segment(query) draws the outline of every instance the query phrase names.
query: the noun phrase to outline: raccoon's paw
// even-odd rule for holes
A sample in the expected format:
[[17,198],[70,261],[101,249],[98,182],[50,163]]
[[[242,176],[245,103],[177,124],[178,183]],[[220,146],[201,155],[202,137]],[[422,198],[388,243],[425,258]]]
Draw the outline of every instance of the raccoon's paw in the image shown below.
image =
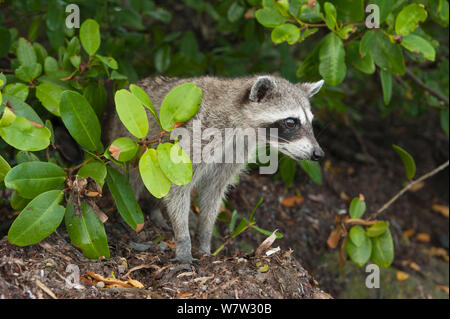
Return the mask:
[[194,262],[194,258],[193,260],[192,256],[185,256],[181,257],[176,257],[172,259],[170,259],[170,262],[174,263],[185,264],[192,264]]
[[161,210],[159,209],[155,209],[150,211],[150,217],[151,221],[155,223],[156,225],[164,230],[168,231],[171,230],[171,227],[170,227],[162,214]]

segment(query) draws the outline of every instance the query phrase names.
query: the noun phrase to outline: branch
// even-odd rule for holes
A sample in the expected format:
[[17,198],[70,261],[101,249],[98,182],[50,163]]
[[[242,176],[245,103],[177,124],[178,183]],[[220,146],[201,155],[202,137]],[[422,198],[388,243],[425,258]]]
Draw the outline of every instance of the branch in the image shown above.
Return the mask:
[[434,89],[429,87],[424,83],[423,84],[422,80],[417,77],[411,70],[407,69],[406,70],[406,75],[407,75],[420,87],[438,99],[442,101],[447,105],[449,105],[449,99],[439,92]]
[[374,219],[381,213],[388,208],[388,207],[408,190],[413,186],[431,177],[440,171],[444,169],[449,166],[449,162],[447,159],[447,161],[431,171],[425,174],[416,180],[412,181],[407,185],[399,192],[380,208],[377,212],[372,215],[369,219]]

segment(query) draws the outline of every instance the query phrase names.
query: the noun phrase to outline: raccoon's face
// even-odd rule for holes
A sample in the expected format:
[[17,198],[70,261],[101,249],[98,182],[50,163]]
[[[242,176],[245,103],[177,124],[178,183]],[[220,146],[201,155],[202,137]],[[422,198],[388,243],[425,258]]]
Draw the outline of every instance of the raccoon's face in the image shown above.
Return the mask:
[[[313,160],[318,161],[324,157],[324,153],[315,138],[312,125],[313,115],[310,109],[309,99],[320,90],[324,82],[323,80],[312,83],[303,83],[295,85],[283,79],[267,76],[261,76],[257,78],[250,91],[249,97],[251,104],[246,110],[253,109],[251,116],[254,125],[258,127],[262,127],[266,128],[268,141],[270,145],[277,148],[283,153],[297,160]],[[276,129],[277,137],[270,133],[271,129]]]

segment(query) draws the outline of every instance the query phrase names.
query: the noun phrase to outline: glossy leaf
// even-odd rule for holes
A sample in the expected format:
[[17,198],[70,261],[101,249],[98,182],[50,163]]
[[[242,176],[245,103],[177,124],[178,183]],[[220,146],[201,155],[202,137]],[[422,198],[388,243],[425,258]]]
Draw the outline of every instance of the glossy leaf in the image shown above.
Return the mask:
[[266,7],[258,10],[254,13],[256,18],[259,23],[266,27],[273,28],[285,22],[287,18],[282,15],[281,14],[277,9],[270,7]]
[[187,185],[190,181],[192,177],[192,164],[190,158],[178,144],[166,143],[162,143],[157,146],[158,161],[161,169],[167,177],[171,182],[177,185]]
[[355,197],[350,204],[349,210],[349,214],[351,218],[361,218],[365,212],[366,210],[366,204],[364,200],[360,200],[360,198],[356,197]]
[[5,177],[4,181],[7,188],[17,191],[22,197],[31,199],[44,192],[57,189],[62,189],[64,185],[66,174],[58,165],[47,162],[32,161],[22,163],[12,168]]
[[147,115],[140,99],[125,89],[121,89],[116,92],[115,97],[115,103],[118,116],[121,121],[131,134],[138,138],[142,138],[146,136],[149,129],[149,125]]
[[373,74],[376,69],[371,53],[367,52],[363,59],[359,53],[360,41],[353,41],[347,45],[346,53],[346,57],[347,63],[351,65],[360,71],[367,74]]
[[318,162],[306,160],[304,160],[298,162],[300,166],[308,175],[312,180],[315,184],[321,185],[322,183],[322,174],[320,165]]
[[143,89],[138,86],[134,84],[130,84],[129,88],[132,94],[136,96],[142,103],[151,113],[157,122],[159,123],[159,119],[157,115],[156,111],[148,95]]
[[141,157],[139,163],[139,171],[143,182],[148,191],[154,196],[158,198],[161,198],[167,195],[171,187],[171,182],[164,173],[160,166],[158,158],[158,154],[156,150],[152,149],[148,149]]
[[36,53],[30,42],[23,38],[19,38],[17,47],[16,52],[17,57],[20,65],[24,66],[28,66],[37,63],[37,58]]
[[80,30],[80,38],[81,44],[86,52],[91,56],[96,53],[100,45],[101,39],[100,35],[99,26],[95,20],[91,19],[86,19],[82,24]]
[[395,23],[395,30],[397,34],[402,35],[406,35],[413,31],[417,28],[418,24],[425,21],[427,17],[427,13],[423,5],[414,3],[403,8],[399,13],[396,18]]
[[41,83],[36,89],[36,96],[47,110],[56,116],[60,116],[59,105],[61,100],[61,96],[63,91],[60,87],[50,83]]
[[103,224],[97,216],[97,215],[89,205],[83,201],[81,201],[82,216],[78,216],[75,212],[73,204],[69,202],[67,205],[65,212],[65,226],[73,245],[81,249],[85,257],[92,259],[96,259],[102,257],[110,258],[110,253],[108,245],[107,238]]
[[356,225],[351,228],[349,232],[349,237],[353,244],[358,247],[362,247],[360,246],[363,245],[366,240],[366,234],[364,228],[358,225]]
[[414,34],[407,34],[409,35],[403,37],[402,40],[401,45],[405,48],[414,53],[421,53],[427,59],[434,62],[436,53],[434,47],[424,38],[418,35]]
[[370,50],[375,63],[377,65],[383,70],[392,74],[404,75],[405,71],[405,65],[401,48],[398,44],[395,44],[390,41],[389,37],[384,34],[380,32],[372,31],[368,32],[374,32],[372,40],[370,44]]
[[293,44],[298,41],[300,35],[300,31],[298,27],[292,24],[283,24],[276,27],[272,30],[271,37],[272,41],[276,44],[278,44],[286,41],[289,44]]
[[367,263],[371,256],[372,252],[372,241],[366,236],[364,236],[362,241],[360,244],[360,246],[356,246],[356,245],[351,239],[347,240],[346,245],[346,251],[349,256],[353,262],[357,265],[361,267]]
[[133,160],[136,155],[138,151],[138,146],[135,141],[127,137],[121,137],[115,140],[114,140],[109,149],[110,155],[118,161],[123,162]]
[[8,240],[13,244],[20,246],[24,246],[36,244],[47,237],[55,231],[62,221],[64,217],[64,207],[59,204],[63,198],[63,192],[59,190],[53,190],[42,193],[29,202],[19,215],[14,221],[8,233]]
[[77,92],[66,90],[61,94],[60,109],[61,118],[64,124],[73,138],[83,147],[91,151],[99,150],[103,148],[100,139],[100,134],[101,134],[99,121],[94,111],[85,97]]
[[50,131],[45,127],[37,127],[31,124],[30,121],[20,116],[16,116],[15,121],[10,125],[6,127],[0,128],[0,135],[4,140],[7,143],[17,149],[27,151],[38,151],[47,148],[50,143]]
[[135,197],[133,190],[130,185],[126,178],[119,172],[115,169],[108,165],[107,169],[108,175],[107,173],[106,181],[109,189],[115,201],[118,210],[120,214],[124,220],[129,226],[135,230],[140,229],[144,223],[144,218],[140,207]]
[[163,130],[172,131],[176,122],[185,122],[195,115],[199,109],[202,98],[202,90],[192,83],[185,83],[176,87],[169,92],[164,99],[161,105],[159,116]]
[[322,41],[319,53],[319,72],[327,84],[335,86],[342,82],[346,76],[346,72],[345,53],[344,46],[342,40],[337,35],[333,33],[329,33]]
[[1,183],[4,179],[4,178],[11,168],[8,162],[0,155],[0,181]]
[[5,86],[3,90],[4,94],[9,94],[7,95],[13,96],[24,102],[27,99],[29,91],[28,86],[22,83],[13,83]]
[[378,221],[377,223],[371,226],[366,229],[366,235],[369,237],[377,237],[383,234],[389,229],[389,222],[385,221]]
[[415,162],[413,158],[410,154],[400,147],[396,145],[392,145],[394,149],[400,157],[404,165],[405,170],[407,178],[410,179],[414,178],[416,171],[416,166]]
[[389,228],[383,234],[377,237],[371,238],[373,246],[371,258],[378,266],[385,268],[389,267],[392,263],[394,259],[394,246],[391,234]]

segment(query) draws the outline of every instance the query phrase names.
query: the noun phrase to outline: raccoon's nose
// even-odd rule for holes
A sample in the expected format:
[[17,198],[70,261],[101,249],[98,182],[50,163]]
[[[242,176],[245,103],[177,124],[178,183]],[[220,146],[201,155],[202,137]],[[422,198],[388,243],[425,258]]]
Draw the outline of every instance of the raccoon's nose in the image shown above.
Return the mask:
[[314,148],[313,152],[312,157],[311,159],[315,161],[318,161],[323,158],[325,154],[324,153],[322,149],[318,148]]

